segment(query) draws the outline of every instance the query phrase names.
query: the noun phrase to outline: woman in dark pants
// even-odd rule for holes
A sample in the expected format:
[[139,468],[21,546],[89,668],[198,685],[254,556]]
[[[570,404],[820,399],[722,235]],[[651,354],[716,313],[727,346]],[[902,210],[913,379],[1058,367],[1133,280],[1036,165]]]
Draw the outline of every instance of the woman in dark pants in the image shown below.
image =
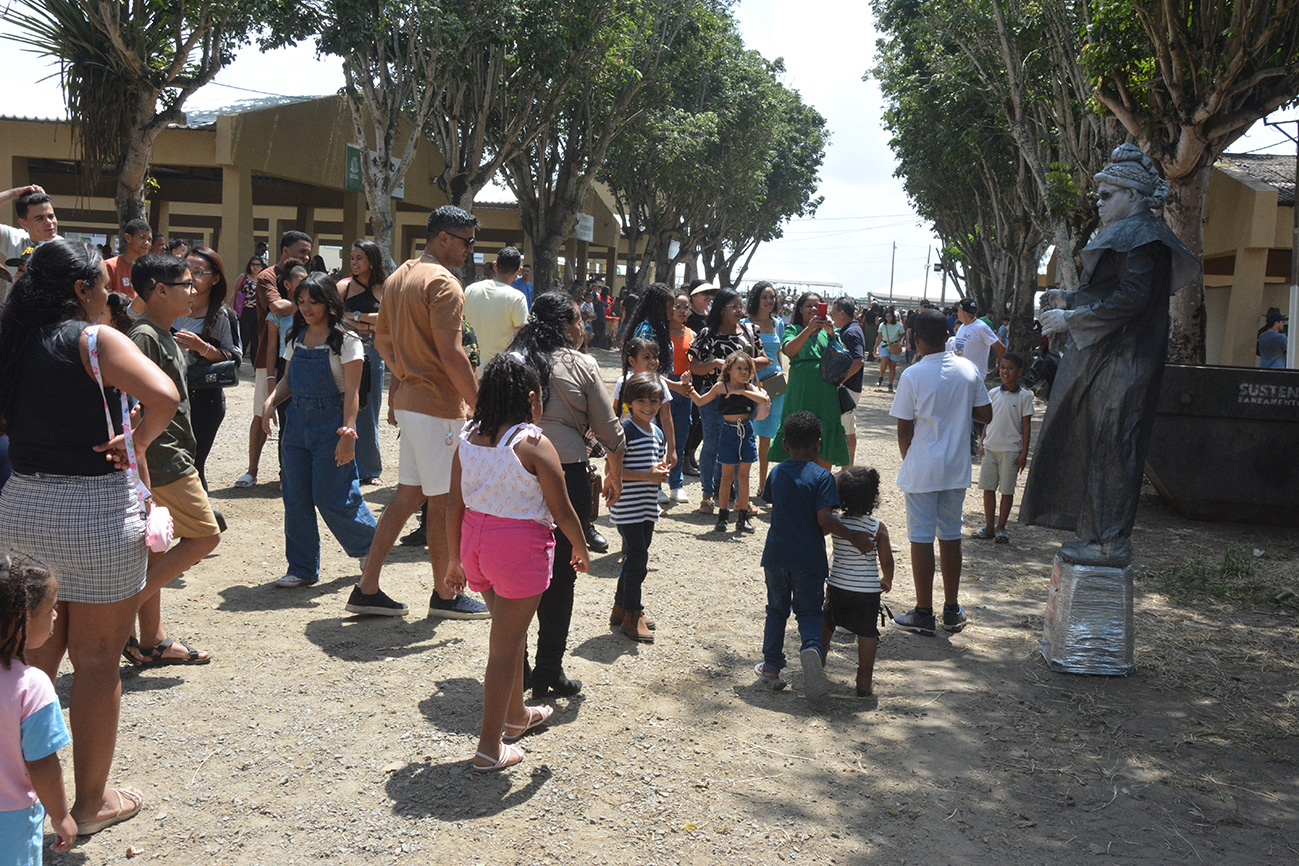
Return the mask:
[[[188,261],[194,289],[190,316],[177,318],[173,326],[177,343],[185,350],[189,367],[233,360],[237,369],[242,358],[238,321],[225,305],[228,288],[221,259],[213,249],[200,246],[190,250]],[[189,394],[192,426],[197,445],[195,462],[203,487],[207,489],[205,464],[226,413],[226,399],[222,388],[195,389],[191,387]]]
[[[588,426],[607,451],[603,493],[612,502],[621,491],[621,463],[625,440],[595,359],[573,348],[582,342],[585,327],[576,303],[564,293],[547,293],[535,298],[528,322],[521,328],[507,351],[519,353],[538,373],[543,389],[543,411],[540,426],[559,454],[570,499],[579,517],[589,517],[592,502],[587,450],[582,434]],[[535,669],[531,671],[530,685],[535,700],[554,694],[564,696],[577,694],[582,684],[565,676],[563,664],[573,607],[576,573],[570,563],[572,546],[562,531],[556,531],[553,571],[549,587],[543,594],[537,611],[538,635]]]

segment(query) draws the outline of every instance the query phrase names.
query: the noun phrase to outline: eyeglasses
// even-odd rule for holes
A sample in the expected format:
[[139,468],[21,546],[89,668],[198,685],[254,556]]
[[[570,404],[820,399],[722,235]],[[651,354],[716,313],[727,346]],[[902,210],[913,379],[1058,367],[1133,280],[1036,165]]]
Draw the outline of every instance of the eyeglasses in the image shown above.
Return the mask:
[[1102,201],[1107,201],[1122,190],[1106,190],[1098,192],[1098,198]]
[[205,270],[199,270],[191,269],[190,271],[192,277],[201,278],[213,276],[214,272]]
[[192,289],[194,286],[194,282],[192,279],[188,281],[170,282],[161,281],[157,284],[175,287],[186,287]]
[[466,238],[451,232],[446,232],[448,235],[461,241],[465,244],[467,248],[471,249],[475,246],[476,238],[472,237]]

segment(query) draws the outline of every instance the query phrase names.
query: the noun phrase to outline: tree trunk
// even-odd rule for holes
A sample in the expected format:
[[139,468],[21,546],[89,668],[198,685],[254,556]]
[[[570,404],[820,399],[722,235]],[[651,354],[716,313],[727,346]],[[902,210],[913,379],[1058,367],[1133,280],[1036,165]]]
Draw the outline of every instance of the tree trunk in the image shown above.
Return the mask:
[[[1007,349],[1018,353],[1025,358],[1026,365],[1028,353],[1037,346],[1039,338],[1033,330],[1033,323],[1036,316],[1034,300],[1037,286],[1037,259],[1026,256],[1020,259],[1018,271],[1016,275],[1016,284],[1022,287],[1018,294],[1012,293],[1008,298],[1010,326]],[[994,330],[999,327],[1001,321],[997,320],[993,323]]]
[[156,93],[140,91],[137,95],[125,133],[121,139],[120,154],[116,166],[116,187],[115,202],[119,220],[119,229],[124,233],[126,223],[133,219],[147,219],[144,190],[145,182],[148,173],[152,148],[159,130],[154,127]]
[[565,238],[562,232],[549,231],[541,236],[531,235],[534,252],[533,274],[534,296],[557,290],[556,283],[558,276],[558,257]]
[[391,195],[384,195],[381,190],[375,190],[376,194],[370,197],[370,222],[374,240],[382,252],[387,266],[390,270],[395,267],[392,252],[392,248],[395,223],[392,212],[392,200]]
[[[1201,364],[1205,362],[1205,313],[1203,276],[1201,272],[1194,281],[1173,295],[1170,301],[1170,330],[1167,360],[1174,363]],[[1211,161],[1206,161],[1204,165],[1184,177],[1171,179],[1169,192],[1164,211],[1164,219],[1197,260],[1203,260],[1203,211],[1211,169]]]

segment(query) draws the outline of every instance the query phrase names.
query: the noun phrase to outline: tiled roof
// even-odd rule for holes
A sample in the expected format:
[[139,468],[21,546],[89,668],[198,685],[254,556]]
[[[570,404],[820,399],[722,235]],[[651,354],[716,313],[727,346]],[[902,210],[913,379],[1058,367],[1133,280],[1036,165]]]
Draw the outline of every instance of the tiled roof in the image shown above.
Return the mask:
[[1295,179],[1296,155],[1262,154],[1234,154],[1226,153],[1219,158],[1218,164],[1227,166],[1243,173],[1278,190],[1278,205],[1293,206],[1295,202]]

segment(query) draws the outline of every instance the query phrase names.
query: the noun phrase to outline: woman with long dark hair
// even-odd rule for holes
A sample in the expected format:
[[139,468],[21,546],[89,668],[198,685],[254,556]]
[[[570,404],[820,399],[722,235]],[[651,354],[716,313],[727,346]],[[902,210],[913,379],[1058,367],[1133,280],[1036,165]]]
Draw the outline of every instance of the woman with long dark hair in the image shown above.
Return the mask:
[[368,554],[377,522],[361,496],[354,448],[364,354],[358,337],[343,325],[346,313],[336,284],[327,273],[308,274],[297,286],[294,297],[297,308],[286,342],[286,371],[264,406],[263,425],[268,434],[276,405],[290,398],[281,436],[281,488],[284,505],[287,573],[273,583],[284,588],[310,585],[319,581],[320,551],[319,532],[314,512],[318,510],[326,525],[350,557],[362,558]]
[[[108,789],[120,709],[119,653],[130,635],[138,604],[135,596],[146,584],[145,518],[125,468],[128,462],[121,430],[121,391],[135,396],[143,410],[133,434],[135,457],[148,484],[145,449],[169,424],[180,400],[175,385],[126,335],[102,325],[95,331],[96,357],[105,387],[101,390],[92,373],[89,326],[97,322],[107,303],[108,276],[98,249],[78,241],[57,239],[38,246],[31,258],[27,272],[14,286],[0,315],[0,409],[8,432],[14,473],[0,497],[0,549],[17,549],[40,560],[59,576],[57,619],[49,641],[29,653],[29,662],[54,679],[66,652],[73,668],[69,718],[74,747],[75,800],[70,810],[81,834],[91,834],[138,813],[143,796],[135,788]],[[115,429],[110,435],[105,417],[106,403]]]
[[369,241],[355,241],[349,259],[352,277],[339,283],[339,291],[346,309],[349,323],[361,338],[370,372],[370,386],[367,405],[361,410],[357,424],[356,460],[362,484],[380,484],[383,466],[378,443],[378,429],[385,363],[375,347],[374,339],[383,292],[383,284],[387,276],[383,253],[376,243]]
[[[187,352],[187,361],[191,369],[225,361],[234,361],[237,369],[242,359],[238,324],[232,312],[225,304],[228,289],[221,259],[215,251],[202,245],[191,249],[187,258],[194,286],[191,315],[177,318],[173,324],[175,341]],[[205,464],[226,412],[226,398],[222,387],[195,387],[196,377],[189,377],[189,390],[191,423],[197,444],[195,464],[204,489],[208,489],[205,472]]]
[[674,295],[671,289],[663,282],[656,282],[649,285],[642,296],[628,323],[626,334],[628,338],[638,337],[655,341],[658,345],[660,362],[660,372],[665,375],[682,372],[672,369],[672,347],[670,333],[670,324],[673,314]]
[[805,292],[796,300],[790,324],[786,326],[782,340],[782,351],[790,361],[786,398],[782,412],[781,427],[773,439],[769,452],[769,461],[782,461],[789,458],[783,443],[784,420],[798,411],[811,411],[822,423],[822,438],[820,457],[817,462],[827,469],[834,465],[847,465],[851,462],[842,421],[837,386],[825,382],[820,376],[820,360],[834,335],[834,325],[829,319],[819,316],[816,311],[821,299],[815,292]]
[[[777,313],[777,299],[774,287],[769,281],[758,281],[750,291],[746,305],[747,321],[755,327],[771,363],[760,374],[759,383],[781,371],[780,355],[780,343],[783,336],[785,323]],[[759,485],[764,484],[767,477],[768,465],[768,452],[771,442],[779,428],[785,397],[784,393],[772,398],[768,416],[752,422],[757,437],[759,462]]]
[[[731,289],[721,289],[716,295],[709,310],[706,326],[696,338],[689,353],[695,390],[703,394],[716,383],[727,357],[738,351],[743,351],[752,358],[759,375],[770,362],[756,331],[751,325],[743,324],[744,304],[739,294]],[[702,424],[702,437],[699,460],[703,497],[699,511],[710,515],[716,506],[717,487],[720,481],[721,465],[717,460],[717,450],[723,422],[716,400],[699,407]]]
[[[575,300],[562,292],[548,292],[535,298],[529,319],[516,335],[507,352],[517,352],[537,374],[542,389],[543,411],[539,426],[558,452],[569,498],[582,524],[588,523],[593,505],[588,453],[582,432],[589,426],[607,453],[603,493],[609,502],[615,501],[621,490],[621,466],[625,440],[596,361],[578,350],[584,335],[584,323]],[[556,533],[552,581],[543,594],[537,610],[538,636],[535,668],[530,675],[534,700],[552,695],[571,696],[580,692],[581,681],[568,679],[562,667],[573,608],[576,572],[571,563],[573,545],[562,530]]]
[[254,255],[248,261],[244,272],[239,275],[234,288],[235,296],[235,305],[239,320],[243,354],[250,357],[256,353],[258,337],[258,324],[255,293],[255,287],[258,274],[267,266],[264,258]]

